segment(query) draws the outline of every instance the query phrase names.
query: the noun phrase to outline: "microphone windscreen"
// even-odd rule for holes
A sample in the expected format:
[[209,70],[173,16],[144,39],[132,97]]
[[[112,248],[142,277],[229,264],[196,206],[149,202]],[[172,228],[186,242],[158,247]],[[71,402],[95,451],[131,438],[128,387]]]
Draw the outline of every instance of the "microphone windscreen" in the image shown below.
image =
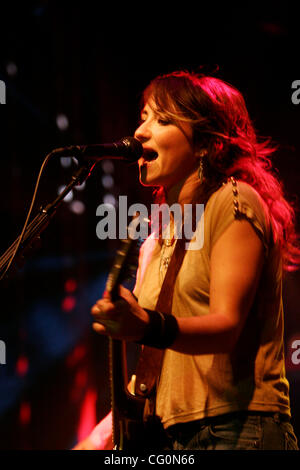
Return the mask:
[[138,140],[133,137],[129,136],[122,139],[121,142],[124,146],[124,151],[125,149],[124,156],[133,162],[137,161],[141,157],[143,153],[143,149],[142,145]]

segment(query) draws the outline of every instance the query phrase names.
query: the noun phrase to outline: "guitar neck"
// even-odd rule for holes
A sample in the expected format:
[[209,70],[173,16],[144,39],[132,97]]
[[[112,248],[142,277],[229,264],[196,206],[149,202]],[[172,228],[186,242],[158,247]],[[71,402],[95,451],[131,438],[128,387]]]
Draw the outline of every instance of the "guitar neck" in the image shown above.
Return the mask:
[[[110,383],[113,424],[113,441],[115,446],[120,450],[124,449],[130,440],[130,432],[133,422],[142,422],[144,403],[144,399],[140,397],[136,397],[128,391],[127,356],[126,353],[126,342],[109,338]],[[119,286],[124,280],[136,273],[138,258],[138,249],[140,241],[129,236],[128,239],[121,240],[120,248],[117,252],[114,263],[107,280],[105,289],[110,295],[113,301],[117,300],[119,296],[118,294]]]

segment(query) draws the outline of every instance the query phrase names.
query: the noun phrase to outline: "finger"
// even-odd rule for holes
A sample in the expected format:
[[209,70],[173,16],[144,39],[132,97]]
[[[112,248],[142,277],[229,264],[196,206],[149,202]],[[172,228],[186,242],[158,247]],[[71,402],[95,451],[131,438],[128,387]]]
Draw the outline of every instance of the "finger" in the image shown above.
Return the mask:
[[92,321],[95,323],[97,323],[101,324],[106,327],[110,325],[110,321],[111,321],[109,317],[105,317],[96,315],[93,315]]
[[96,314],[106,313],[105,312],[104,310],[100,305],[96,304],[91,308],[91,313]]
[[119,288],[119,295],[126,300],[128,299],[129,300],[132,296],[131,292],[126,288],[124,286],[120,285]]
[[133,306],[138,303],[132,292],[123,286],[120,286],[119,294],[121,299],[122,299],[130,305]]
[[112,309],[114,308],[114,304],[108,299],[99,299],[96,303],[95,305],[99,307],[99,308],[103,310]]
[[103,294],[103,297],[101,298],[105,299],[109,299],[110,301],[111,297],[110,294],[106,289]]
[[119,325],[115,322],[110,320],[102,320],[98,321],[94,321],[93,326],[93,328],[96,332],[104,334],[112,335],[118,333],[119,329]]
[[101,334],[107,334],[107,332],[105,326],[97,322],[94,322],[92,325],[93,330],[98,333]]
[[104,303],[103,301],[99,301],[91,308],[91,312],[95,314],[99,314],[108,315],[114,310],[114,305],[110,303]]

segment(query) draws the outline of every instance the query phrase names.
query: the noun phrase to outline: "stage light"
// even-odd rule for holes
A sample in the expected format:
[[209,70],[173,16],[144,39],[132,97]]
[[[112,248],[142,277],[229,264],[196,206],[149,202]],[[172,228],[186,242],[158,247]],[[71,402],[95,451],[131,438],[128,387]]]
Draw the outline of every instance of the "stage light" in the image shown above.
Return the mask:
[[107,175],[107,174],[102,177],[101,181],[104,188],[108,189],[114,186],[114,180],[111,175]]
[[84,213],[85,211],[85,206],[83,202],[77,200],[70,202],[70,210],[74,213],[80,215]]
[[28,371],[29,367],[29,362],[27,357],[22,355],[22,356],[19,357],[16,364],[16,371],[18,375],[22,377],[26,375]]
[[73,367],[79,364],[85,357],[87,353],[86,346],[84,345],[76,345],[76,346],[66,359],[66,363],[67,367]]
[[111,194],[107,193],[109,194],[104,195],[103,199],[103,203],[105,204],[109,204],[115,207],[116,205],[116,201],[115,197]]
[[109,160],[103,160],[101,163],[102,169],[104,173],[109,174],[113,173],[114,171],[114,164]]
[[76,300],[73,296],[69,295],[64,298],[61,305],[62,310],[67,313],[72,311],[75,308],[76,304]]
[[69,121],[66,115],[61,113],[57,115],[56,120],[57,127],[62,131],[64,131],[68,129],[69,125]]
[[18,71],[17,65],[13,62],[8,62],[6,66],[6,71],[8,76],[13,77],[17,75]]
[[[73,191],[71,191],[64,197],[64,201],[66,202],[69,202],[73,200]],[[60,186],[59,185],[58,191],[57,191],[59,195],[63,192],[66,186],[62,186],[64,185]]]
[[31,407],[30,403],[26,402],[22,402],[24,403],[21,403],[19,415],[19,420],[22,425],[27,425],[31,420]]
[[86,184],[85,182],[85,180],[82,184],[78,185],[75,186],[76,190],[81,191],[84,189],[85,189]]
[[88,378],[86,369],[82,368],[76,372],[76,373],[74,386],[77,388],[84,388],[87,384]]
[[61,166],[65,168],[67,168],[71,167],[72,163],[72,157],[61,157],[60,160]]
[[64,288],[65,292],[72,293],[76,291],[77,289],[77,282],[73,279],[68,279],[65,283]]
[[77,437],[79,442],[87,437],[92,430],[93,430],[97,423],[96,408],[97,410],[97,401],[98,395],[94,389],[90,388],[86,392],[84,399],[81,406],[80,415],[77,432]]

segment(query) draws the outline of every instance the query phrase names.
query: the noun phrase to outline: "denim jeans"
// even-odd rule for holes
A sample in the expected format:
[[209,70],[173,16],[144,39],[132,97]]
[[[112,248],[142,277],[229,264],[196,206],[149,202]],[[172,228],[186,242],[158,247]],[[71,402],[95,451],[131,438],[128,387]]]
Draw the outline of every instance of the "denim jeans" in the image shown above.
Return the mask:
[[167,431],[172,443],[173,450],[298,450],[297,440],[292,426],[287,417],[283,416],[277,413],[237,412],[187,423],[178,424],[170,427]]

